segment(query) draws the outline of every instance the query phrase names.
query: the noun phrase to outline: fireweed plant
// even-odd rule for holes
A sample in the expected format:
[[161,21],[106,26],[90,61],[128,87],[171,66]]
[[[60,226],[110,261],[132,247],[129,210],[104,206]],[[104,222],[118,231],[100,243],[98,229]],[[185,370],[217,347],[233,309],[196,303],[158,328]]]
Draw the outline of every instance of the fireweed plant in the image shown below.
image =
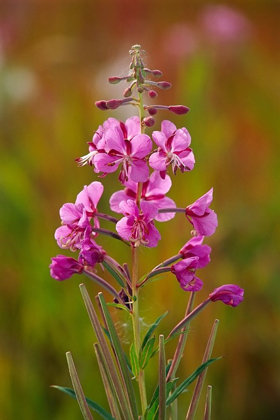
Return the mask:
[[[108,401],[110,413],[98,404],[85,396],[70,352],[66,356],[74,390],[60,386],[55,387],[77,399],[84,419],[93,419],[92,409],[104,419],[128,420],[177,419],[177,397],[197,378],[193,394],[186,415],[187,420],[194,418],[208,365],[220,358],[210,359],[218,324],[218,319],[214,323],[201,364],[186,380],[178,381],[177,370],[185,347],[190,321],[200,313],[211,302],[220,301],[235,308],[243,299],[244,291],[238,285],[228,284],[217,287],[204,301],[194,308],[194,295],[203,288],[203,281],[196,275],[196,271],[206,266],[210,261],[211,248],[204,243],[204,238],[213,234],[218,224],[216,213],[210,208],[213,196],[213,188],[184,208],[178,208],[173,200],[166,196],[172,185],[171,176],[179,170],[183,173],[193,170],[195,162],[190,135],[186,128],[178,128],[169,120],[162,120],[160,131],[154,131],[150,137],[145,131],[155,123],[154,117],[159,110],[167,110],[178,115],[185,114],[190,110],[185,106],[144,105],[143,98],[146,94],[152,99],[157,97],[156,89],[169,89],[171,84],[164,81],[153,81],[162,76],[162,72],[145,67],[142,57],[145,52],[139,45],[134,45],[130,51],[131,61],[128,74],[123,77],[109,77],[111,85],[124,81],[129,83],[123,93],[123,99],[100,100],[95,105],[101,110],[113,110],[121,106],[133,106],[139,115],[131,117],[124,122],[110,117],[98,128],[89,144],[89,154],[77,159],[78,166],[91,165],[100,178],[117,171],[122,189],[113,193],[109,202],[110,207],[117,217],[100,212],[97,208],[104,188],[101,182],[95,181],[88,185],[78,194],[75,203],[66,203],[60,208],[61,226],[54,232],[58,247],[79,253],[77,258],[60,255],[53,258],[50,267],[51,276],[57,280],[66,280],[74,274],[84,274],[112,295],[112,301],[107,304],[101,291],[96,299],[102,322],[100,322],[84,284],[79,285],[97,340],[94,346],[102,380]],[[167,313],[162,315],[142,334],[139,313],[139,297],[142,289],[160,274],[169,272],[176,278],[181,288],[190,294],[185,316],[165,337],[161,334],[157,340],[154,333],[160,322]],[[191,227],[190,238],[177,254],[158,264],[149,272],[139,278],[138,255],[140,247],[156,247],[161,237],[156,222],[167,222],[177,214],[186,218]],[[124,352],[108,307],[113,307],[127,312],[132,320],[133,337],[128,356]],[[131,270],[126,262],[123,266],[97,243],[99,235],[108,235],[131,250]],[[146,395],[145,368],[154,356],[158,356],[158,382],[151,397]],[[166,363],[165,344],[173,339],[177,339],[177,348],[172,358]],[[204,419],[211,419],[211,386],[207,387]],[[112,285],[97,274],[98,264],[112,276]],[[102,219],[112,223],[112,231],[102,228]]]

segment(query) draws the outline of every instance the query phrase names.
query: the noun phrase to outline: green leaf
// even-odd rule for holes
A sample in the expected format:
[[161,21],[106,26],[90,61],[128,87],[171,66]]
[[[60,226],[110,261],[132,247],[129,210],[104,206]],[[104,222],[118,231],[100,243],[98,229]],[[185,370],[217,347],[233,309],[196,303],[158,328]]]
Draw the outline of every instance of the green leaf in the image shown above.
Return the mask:
[[143,349],[145,346],[147,342],[152,335],[154,331],[157,327],[162,319],[167,315],[169,311],[166,312],[158,318],[157,319],[154,323],[149,329],[146,334],[143,340],[142,347],[141,347],[143,351]]
[[138,358],[135,346],[135,343],[133,342],[130,348],[130,359],[131,367],[133,374],[136,378],[139,376],[139,358]]
[[223,356],[214,359],[210,359],[206,362],[201,365],[186,379],[181,383],[171,395],[167,399],[166,405],[168,406],[186,389],[196,378],[196,377],[202,373],[204,369],[214,362],[222,358]]
[[155,336],[153,336],[147,341],[143,349],[140,354],[140,365],[141,369],[144,369],[147,365],[153,353],[154,344],[156,339]]
[[125,284],[119,273],[110,265],[105,261],[103,261],[102,264],[106,269],[115,279],[121,287],[125,288]]
[[[145,419],[148,420],[153,420],[158,419],[159,399],[159,386],[157,386],[151,401],[146,411],[145,415]],[[173,379],[175,380],[169,381],[166,385],[166,398],[170,392],[171,392],[176,383],[178,379],[178,378]]]
[[107,306],[114,307],[124,310],[130,314],[130,312],[127,306],[124,305],[111,302],[112,303],[107,303]]
[[[98,413],[103,419],[108,420],[115,420],[105,409],[95,402],[90,399],[86,397],[85,398],[87,403],[89,407]],[[53,385],[52,388],[55,388],[65,393],[71,397],[75,399],[77,399],[76,395],[74,390],[70,389],[70,388]]]
[[[149,410],[152,406],[154,403],[157,398],[158,400],[159,394],[159,387],[157,386],[155,390],[151,400],[147,408]],[[172,388],[175,384],[178,378],[175,378],[177,379],[173,381],[169,381],[167,384],[167,387],[171,385],[169,385],[170,383],[172,386],[170,390],[172,389]],[[166,377],[167,375],[171,365],[171,360],[166,367]]]
[[72,356],[70,352],[67,352],[66,355],[69,371],[71,379],[75,392],[75,393],[80,409],[85,420],[93,420],[92,416],[85,398],[84,394],[78,375]]

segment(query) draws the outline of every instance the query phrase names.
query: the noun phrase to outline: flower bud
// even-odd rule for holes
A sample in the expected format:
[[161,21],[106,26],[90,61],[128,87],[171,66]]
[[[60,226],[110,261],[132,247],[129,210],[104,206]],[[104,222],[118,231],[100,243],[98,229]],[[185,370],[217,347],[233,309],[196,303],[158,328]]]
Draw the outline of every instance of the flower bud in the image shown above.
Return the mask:
[[163,73],[159,70],[153,70],[152,73],[154,77],[159,77],[163,76]]
[[116,109],[120,106],[122,105],[122,100],[112,99],[106,102],[106,104],[107,108],[110,109]]
[[96,107],[100,109],[101,110],[107,110],[108,108],[106,104],[106,101],[102,100],[98,101],[95,102]]
[[155,121],[153,117],[149,116],[150,117],[147,117],[143,119],[143,123],[148,127],[152,127],[155,123]]
[[157,113],[157,109],[153,107],[148,107],[150,108],[147,108],[148,113],[151,115],[156,115]]
[[161,89],[166,90],[170,88],[171,88],[172,84],[168,82],[164,81],[156,83],[156,86]]
[[153,99],[154,98],[158,96],[157,92],[153,90],[149,90],[148,93],[149,97]]
[[130,86],[128,87],[123,91],[123,95],[124,97],[128,97],[132,95],[132,90]]
[[182,115],[185,114],[189,112],[189,108],[185,106],[181,105],[175,105],[173,106],[169,106],[168,109],[172,112],[178,115]]
[[227,305],[234,307],[238,305],[243,301],[244,297],[244,289],[243,289],[236,285],[232,284],[226,284],[217,288],[211,293],[210,292],[209,298],[214,302],[218,300],[220,300]]
[[117,84],[124,79],[121,79],[123,78],[117,77],[113,76],[115,77],[110,77],[108,78],[108,82],[111,84]]

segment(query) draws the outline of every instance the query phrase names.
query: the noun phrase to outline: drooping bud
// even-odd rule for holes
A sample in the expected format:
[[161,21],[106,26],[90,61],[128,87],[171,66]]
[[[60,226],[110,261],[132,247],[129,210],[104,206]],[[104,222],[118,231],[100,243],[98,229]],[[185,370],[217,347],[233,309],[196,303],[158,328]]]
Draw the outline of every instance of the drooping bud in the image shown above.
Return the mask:
[[123,95],[123,96],[127,98],[128,97],[132,95],[132,91],[136,83],[136,81],[134,81],[124,90]]
[[159,70],[153,70],[152,73],[154,77],[162,77],[163,75],[163,73]]
[[111,84],[117,84],[124,79],[121,79],[123,78],[117,77],[113,76],[115,77],[110,77],[108,78],[108,82]]
[[148,127],[152,127],[155,123],[155,121],[153,117],[149,116],[150,117],[147,117],[143,119],[143,123]]
[[133,100],[133,98],[127,98],[125,99],[112,99],[106,102],[107,109],[112,109],[112,110],[116,109],[121,106],[126,104]]
[[172,112],[178,115],[182,115],[185,114],[189,112],[189,108],[185,106],[181,105],[175,105],[173,106],[169,106],[168,109]]
[[166,81],[161,81],[163,82],[158,82],[157,81],[156,86],[161,89],[166,90],[170,88],[171,88],[172,84]]
[[148,93],[149,97],[153,99],[154,98],[158,96],[157,92],[153,90],[149,90]]
[[107,110],[108,108],[106,104],[106,101],[104,100],[99,100],[101,101],[96,101],[95,103],[96,107],[100,109],[101,110]]

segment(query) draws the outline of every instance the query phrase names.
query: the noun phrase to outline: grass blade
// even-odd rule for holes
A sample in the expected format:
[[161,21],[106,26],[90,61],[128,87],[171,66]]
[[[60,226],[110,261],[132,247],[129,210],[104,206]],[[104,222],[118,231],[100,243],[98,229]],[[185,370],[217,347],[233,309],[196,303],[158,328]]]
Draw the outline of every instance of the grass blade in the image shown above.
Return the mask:
[[211,420],[211,412],[212,394],[212,386],[208,385],[207,390],[206,400],[204,416],[203,420]]
[[210,359],[206,362],[198,367],[187,379],[183,381],[173,393],[168,397],[167,402],[167,406],[171,404],[190,384],[196,379],[196,377],[202,373],[204,369],[214,362],[222,358],[223,356],[214,359]]
[[[190,405],[187,413],[186,420],[193,420],[195,415],[195,414],[201,394],[202,389],[205,377],[207,372],[207,367],[199,376],[196,384],[194,390]],[[205,363],[211,356],[214,344],[218,326],[219,322],[218,318],[214,322],[208,341],[202,361],[202,363]]]
[[111,338],[112,345],[113,345],[120,369],[120,372],[123,378],[125,386],[129,400],[131,409],[132,410],[133,418],[136,420],[138,419],[138,415],[135,395],[133,386],[130,374],[124,354],[123,350],[122,348],[112,319],[102,293],[98,294],[99,299],[106,321]]
[[119,376],[114,362],[110,352],[109,348],[105,339],[103,331],[87,291],[83,283],[82,285],[81,283],[80,288],[88,314],[97,338],[102,354],[106,369],[107,374],[111,381],[114,387],[116,394],[118,398],[119,404],[122,411],[126,420],[130,420],[134,418],[132,415],[131,409],[126,395],[124,391],[123,384]]
[[66,355],[69,371],[71,379],[80,409],[85,420],[93,420],[90,410],[86,401],[80,381],[75,366],[71,353],[72,352],[67,352]]
[[[86,397],[85,398],[87,403],[90,408],[95,411],[105,420],[115,420],[105,409],[95,402],[90,399]],[[65,387],[58,386],[56,385],[52,385],[52,389],[53,388],[57,389],[65,393],[74,399],[77,399],[75,392],[75,391],[69,388]]]
[[165,356],[165,349],[164,336],[160,334],[159,339],[159,420],[165,420],[166,418],[166,378],[165,367],[166,363]]

